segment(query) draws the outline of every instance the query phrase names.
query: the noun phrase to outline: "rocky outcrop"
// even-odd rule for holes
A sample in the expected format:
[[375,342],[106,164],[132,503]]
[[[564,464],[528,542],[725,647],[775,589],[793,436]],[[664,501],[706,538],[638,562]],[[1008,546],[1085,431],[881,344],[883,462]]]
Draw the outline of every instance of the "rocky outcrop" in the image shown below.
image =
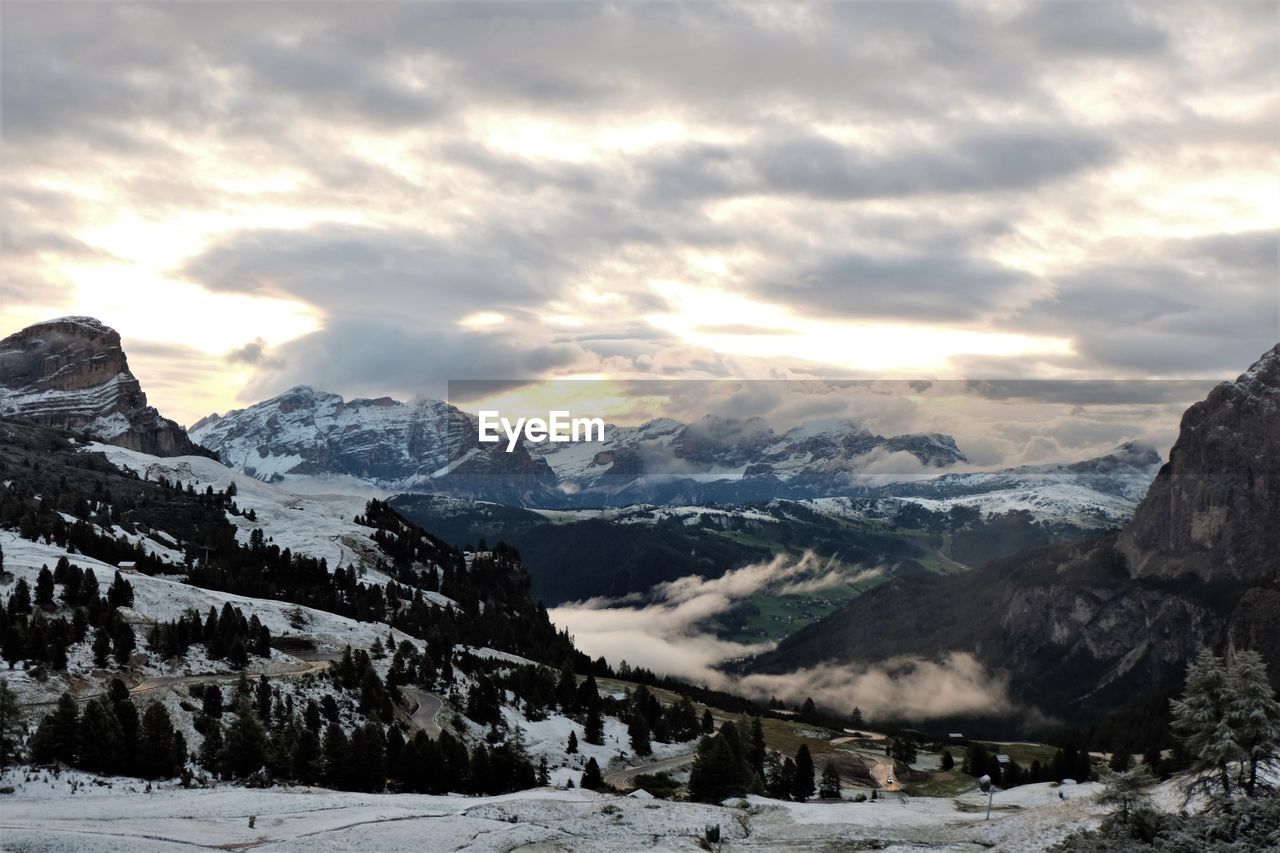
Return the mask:
[[92,317],[65,317],[33,325],[0,340],[0,415],[61,429],[86,432],[102,441],[158,456],[214,455],[193,443],[180,425],[162,416],[147,403],[146,395],[130,370],[118,333]]
[[1263,581],[1276,578],[1280,563],[1280,348],[1278,344],[1235,381],[1222,383],[1184,413],[1177,442],[1118,543],[1135,577],[1173,578],[1191,575],[1206,581],[1225,579]]

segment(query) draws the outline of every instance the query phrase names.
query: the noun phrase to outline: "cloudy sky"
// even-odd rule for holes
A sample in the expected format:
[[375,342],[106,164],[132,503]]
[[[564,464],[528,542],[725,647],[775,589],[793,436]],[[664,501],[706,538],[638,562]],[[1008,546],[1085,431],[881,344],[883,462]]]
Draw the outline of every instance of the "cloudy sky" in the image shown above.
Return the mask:
[[2,21],[0,334],[64,313],[93,314],[119,329],[153,403],[183,422],[304,383],[350,395],[443,395],[447,379],[521,377],[1214,377],[1234,375],[1280,338],[1277,231],[1280,221],[1280,30],[1275,3],[1124,3],[556,4],[30,4],[5,0]]

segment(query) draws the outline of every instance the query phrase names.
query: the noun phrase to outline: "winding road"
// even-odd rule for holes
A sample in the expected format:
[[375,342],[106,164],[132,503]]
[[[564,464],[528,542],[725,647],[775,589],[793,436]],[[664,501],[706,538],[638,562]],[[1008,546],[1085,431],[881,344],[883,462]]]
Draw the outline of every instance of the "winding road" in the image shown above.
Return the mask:
[[695,757],[694,753],[690,752],[653,762],[648,764],[620,769],[609,773],[603,777],[605,784],[622,789],[632,777],[643,774],[654,774],[676,770],[692,763]]
[[416,688],[404,687],[401,692],[417,704],[410,716],[410,723],[433,739],[438,739],[442,731],[438,716],[443,708],[443,701],[440,697]]

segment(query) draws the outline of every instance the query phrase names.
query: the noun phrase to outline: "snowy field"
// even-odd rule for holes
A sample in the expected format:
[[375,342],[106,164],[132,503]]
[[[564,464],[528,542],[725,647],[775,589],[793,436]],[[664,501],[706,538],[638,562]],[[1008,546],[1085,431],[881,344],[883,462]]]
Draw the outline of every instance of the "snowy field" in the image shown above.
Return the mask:
[[1078,827],[1095,823],[1100,812],[1092,801],[1095,785],[1067,786],[1071,796],[1063,801],[1049,785],[1030,785],[997,795],[997,810],[987,823],[981,796],[862,803],[781,803],[761,798],[719,806],[668,802],[547,788],[496,797],[474,797],[341,793],[314,788],[243,789],[229,786],[189,790],[163,785],[149,792],[139,780],[103,779],[80,773],[22,775],[12,770],[0,777],[0,787],[14,785],[14,794],[0,795],[0,849],[7,851],[162,851],[200,849],[325,852],[357,849],[371,851],[579,851],[696,850],[706,825],[719,825],[725,850],[883,849],[888,850],[1040,850]]

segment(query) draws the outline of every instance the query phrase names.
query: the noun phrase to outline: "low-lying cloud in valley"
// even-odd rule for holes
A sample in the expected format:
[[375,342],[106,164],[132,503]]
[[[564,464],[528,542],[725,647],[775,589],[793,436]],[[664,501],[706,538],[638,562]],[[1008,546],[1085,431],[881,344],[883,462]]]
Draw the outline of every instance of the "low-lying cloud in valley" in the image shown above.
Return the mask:
[[617,665],[621,662],[760,699],[775,697],[793,705],[810,696],[821,706],[836,710],[852,710],[855,706],[871,717],[898,717],[925,719],[954,714],[1001,712],[1012,708],[1005,677],[991,673],[969,653],[952,652],[935,661],[905,656],[871,664],[818,665],[783,674],[729,674],[720,669],[721,664],[773,649],[774,643],[744,644],[723,639],[712,633],[716,620],[750,597],[765,592],[774,595],[805,595],[878,577],[880,568],[853,573],[844,571],[838,562],[807,553],[797,560],[781,555],[767,562],[748,565],[711,579],[691,575],[655,586],[648,594],[613,598],[595,598],[554,608],[549,615],[556,624],[569,630],[580,649]]

